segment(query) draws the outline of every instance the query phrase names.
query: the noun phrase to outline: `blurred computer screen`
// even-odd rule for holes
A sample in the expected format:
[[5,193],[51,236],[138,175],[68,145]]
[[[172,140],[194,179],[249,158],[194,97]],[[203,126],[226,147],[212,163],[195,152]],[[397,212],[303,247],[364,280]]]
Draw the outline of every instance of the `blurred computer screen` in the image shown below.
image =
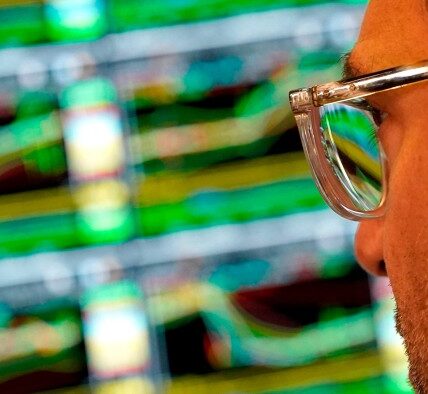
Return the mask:
[[0,392],[11,393],[277,393],[410,393],[406,380],[406,359],[394,330],[392,297],[387,281],[370,279],[357,265],[351,248],[355,225],[338,218],[326,208],[310,176],[287,97],[289,89],[340,79],[340,59],[354,44],[367,1],[362,0],[0,0]]

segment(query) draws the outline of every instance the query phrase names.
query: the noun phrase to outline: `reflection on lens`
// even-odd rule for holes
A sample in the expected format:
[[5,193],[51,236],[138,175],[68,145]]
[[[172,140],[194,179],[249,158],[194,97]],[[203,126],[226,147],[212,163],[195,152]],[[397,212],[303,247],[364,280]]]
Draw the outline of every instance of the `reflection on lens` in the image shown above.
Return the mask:
[[360,102],[354,101],[353,102],[330,104],[324,106],[320,109],[322,140],[325,155],[335,174],[340,180],[356,207],[364,211],[375,210],[379,205],[382,198],[382,174],[380,150],[376,134],[378,128],[371,112],[363,107]]

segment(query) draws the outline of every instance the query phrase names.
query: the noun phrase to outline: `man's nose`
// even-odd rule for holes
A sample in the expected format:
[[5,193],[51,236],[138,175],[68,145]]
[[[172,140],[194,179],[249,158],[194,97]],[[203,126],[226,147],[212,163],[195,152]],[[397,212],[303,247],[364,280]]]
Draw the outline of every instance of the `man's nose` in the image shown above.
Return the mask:
[[385,276],[387,275],[383,252],[383,223],[382,219],[370,219],[372,220],[363,221],[359,224],[355,239],[355,255],[359,263],[365,270],[374,275],[381,276]]

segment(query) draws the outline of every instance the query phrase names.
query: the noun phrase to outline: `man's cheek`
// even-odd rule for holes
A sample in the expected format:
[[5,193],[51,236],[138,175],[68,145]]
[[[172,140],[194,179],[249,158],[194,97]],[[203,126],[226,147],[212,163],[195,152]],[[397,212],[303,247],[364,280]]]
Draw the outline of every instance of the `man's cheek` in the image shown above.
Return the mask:
[[406,297],[428,297],[425,287],[428,279],[428,222],[428,177],[428,154],[422,149],[423,139],[415,130],[408,128],[390,168],[389,189],[387,207],[387,212],[384,223],[384,254],[390,279],[395,293],[399,290],[401,294],[396,294],[397,298]]

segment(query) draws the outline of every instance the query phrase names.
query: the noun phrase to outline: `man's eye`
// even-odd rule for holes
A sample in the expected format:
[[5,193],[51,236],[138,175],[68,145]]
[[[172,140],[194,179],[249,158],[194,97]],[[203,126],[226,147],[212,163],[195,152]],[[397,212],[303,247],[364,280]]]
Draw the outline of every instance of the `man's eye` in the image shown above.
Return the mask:
[[372,114],[374,122],[375,122],[376,126],[380,127],[382,123],[383,123],[387,116],[387,113],[378,109],[374,107],[371,107],[370,110]]

